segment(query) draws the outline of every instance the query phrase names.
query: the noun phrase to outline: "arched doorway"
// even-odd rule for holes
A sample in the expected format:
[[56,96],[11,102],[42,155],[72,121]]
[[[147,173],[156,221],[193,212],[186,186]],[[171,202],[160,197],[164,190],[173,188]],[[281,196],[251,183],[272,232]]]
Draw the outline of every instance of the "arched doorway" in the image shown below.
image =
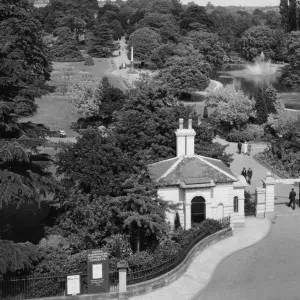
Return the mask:
[[206,219],[206,207],[205,200],[203,197],[199,196],[192,198],[191,207],[191,222],[194,223],[199,223]]

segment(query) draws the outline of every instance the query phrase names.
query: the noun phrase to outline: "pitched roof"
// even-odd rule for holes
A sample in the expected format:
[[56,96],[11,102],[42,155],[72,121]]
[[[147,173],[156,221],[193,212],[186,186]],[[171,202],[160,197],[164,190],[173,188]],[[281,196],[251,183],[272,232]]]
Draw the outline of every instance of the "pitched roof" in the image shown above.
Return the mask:
[[161,185],[180,185],[181,183],[190,184],[199,184],[209,182],[212,180],[217,183],[226,183],[226,182],[230,183],[238,181],[236,177],[226,165],[222,161],[209,158],[202,156],[196,155],[191,156],[186,156],[178,157],[149,165],[148,167],[152,178],[157,181]]

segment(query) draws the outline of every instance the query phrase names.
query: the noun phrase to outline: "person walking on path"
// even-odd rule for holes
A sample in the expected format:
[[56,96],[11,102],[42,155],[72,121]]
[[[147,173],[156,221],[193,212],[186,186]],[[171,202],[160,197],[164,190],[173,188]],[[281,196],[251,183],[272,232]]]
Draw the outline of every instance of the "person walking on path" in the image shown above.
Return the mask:
[[240,154],[241,154],[242,147],[242,143],[239,141],[237,145],[239,155]]
[[243,175],[247,182],[247,177],[246,179],[247,175],[247,171],[245,167],[244,167],[241,173],[242,177]]
[[250,167],[247,172],[247,174],[248,184],[251,185],[251,180],[253,173],[252,169]]
[[244,144],[243,154],[246,155],[248,150],[248,145],[246,141]]
[[293,187],[289,195],[289,197],[290,202],[288,205],[290,208],[292,203],[293,205],[293,210],[295,210],[295,202],[296,194],[294,190],[294,189]]
[[250,156],[251,155],[252,145],[249,143],[247,147],[247,154]]

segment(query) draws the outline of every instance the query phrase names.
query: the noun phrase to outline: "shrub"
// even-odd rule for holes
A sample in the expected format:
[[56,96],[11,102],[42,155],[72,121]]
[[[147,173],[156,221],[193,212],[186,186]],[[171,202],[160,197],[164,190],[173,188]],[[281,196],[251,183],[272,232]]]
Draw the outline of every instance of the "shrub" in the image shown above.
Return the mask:
[[246,141],[254,141],[261,140],[264,134],[264,130],[261,126],[253,124],[249,124],[245,129],[239,130],[234,129],[229,132],[226,137],[227,141],[231,142]]
[[94,62],[92,57],[90,56],[88,56],[85,58],[84,65],[90,66],[94,65]]
[[177,211],[175,216],[174,223],[174,228],[176,231],[181,228],[182,228],[181,226],[179,214]]
[[133,254],[128,260],[129,267],[134,269],[139,268],[147,268],[152,266],[155,260],[153,254],[151,254],[147,251],[140,251],[140,252]]
[[105,239],[106,245],[109,251],[110,255],[114,256],[114,257],[123,259],[127,259],[133,254],[128,238],[128,236],[120,234],[115,234]]

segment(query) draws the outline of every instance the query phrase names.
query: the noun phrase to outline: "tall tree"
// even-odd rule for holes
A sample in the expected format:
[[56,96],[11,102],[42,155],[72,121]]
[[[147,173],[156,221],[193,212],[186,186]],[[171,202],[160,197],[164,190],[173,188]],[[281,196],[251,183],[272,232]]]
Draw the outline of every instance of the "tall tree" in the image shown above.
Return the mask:
[[124,187],[126,195],[119,197],[118,199],[120,210],[119,216],[123,221],[123,228],[128,230],[131,236],[131,240],[135,243],[135,250],[138,252],[144,249],[140,247],[148,248],[154,243],[158,243],[159,238],[168,232],[168,226],[166,220],[166,212],[174,207],[167,202],[158,197],[156,188],[147,171],[142,171],[140,174],[131,176],[129,179],[124,182]]
[[[26,116],[34,113],[34,99],[47,93],[44,87],[45,82],[50,79],[51,65],[48,61],[40,30],[40,24],[32,15],[31,8],[26,0],[3,0],[0,4],[0,98],[0,209],[3,203],[20,203],[24,201],[39,200],[41,195],[46,193],[50,189],[55,188],[56,183],[51,174],[47,169],[51,160],[48,155],[40,153],[37,147],[44,144],[48,130],[44,125],[20,122],[20,118],[24,116],[22,111],[27,110]],[[23,107],[20,112],[20,99]]]
[[[23,203],[38,201],[49,191],[54,191],[58,184],[47,169],[51,161],[49,155],[39,153],[38,146],[45,144],[45,136],[48,132],[47,128],[40,124],[34,124],[30,122],[20,122],[20,118],[34,114],[37,107],[34,103],[35,98],[40,97],[46,93],[45,82],[50,80],[51,65],[47,59],[47,55],[40,31],[42,25],[32,16],[32,9],[27,0],[3,0],[0,4],[0,211],[6,204],[13,204],[17,207]],[[0,272],[15,271],[29,267],[38,259],[35,247],[31,243],[15,244],[11,241],[4,241],[0,239]]]
[[50,47],[50,53],[52,61],[66,62],[79,61],[83,61],[84,59],[78,47],[75,39],[72,34],[71,30],[67,27],[62,27],[58,28],[53,32],[55,39],[53,43]]
[[131,50],[131,46],[133,46],[134,55],[134,59],[136,59],[144,61],[150,58],[151,52],[161,44],[161,38],[159,34],[152,30],[146,27],[138,29],[131,34],[128,43],[128,54],[130,58]]
[[289,27],[290,31],[293,31],[298,30],[298,20],[297,11],[297,0],[289,0]]
[[258,124],[262,124],[266,122],[267,122],[268,117],[268,113],[267,106],[265,99],[264,94],[261,88],[260,87],[254,97],[255,99],[255,107],[257,116],[256,119]]
[[277,90],[271,87],[270,87],[266,89],[265,94],[265,100],[267,108],[268,114],[275,114],[277,113],[276,104],[278,100],[277,91]]
[[90,42],[90,48],[89,46],[88,52],[91,56],[98,57],[105,57],[111,54],[114,44],[111,30],[108,24],[106,23],[97,23],[93,30],[93,34],[92,38]]
[[300,64],[300,54],[299,50],[300,46],[300,31],[292,31],[289,36],[287,43],[287,47],[288,51],[287,56],[289,63],[288,65],[284,67],[281,78],[281,81],[288,86],[291,86],[296,87],[300,85],[300,72],[299,68]]
[[133,163],[130,159],[116,144],[112,136],[104,137],[101,133],[94,129],[90,129],[85,132],[81,138],[73,145],[65,147],[57,156],[57,174],[64,174],[64,184],[69,189],[77,183],[80,189],[85,193],[98,196],[118,196],[122,193],[121,188],[121,183],[127,179],[129,174],[134,173],[134,167]]
[[208,73],[210,69],[210,65],[203,60],[203,56],[198,54],[194,54],[184,57],[174,56],[167,61],[165,65],[165,68],[161,70],[159,78],[164,86],[172,91],[175,95],[180,96],[184,94],[190,94],[197,91],[203,91],[209,84]]
[[175,132],[178,127],[178,119],[183,118],[187,121],[189,117],[193,119],[193,127],[196,131],[195,146],[195,152],[200,155],[204,155],[214,158],[221,159],[228,164],[232,161],[229,156],[224,155],[225,147],[213,142],[213,128],[204,122],[198,125],[198,116],[192,107],[181,104],[177,104],[177,99],[168,91],[161,88],[155,82],[149,83],[144,81],[138,83],[137,88],[131,91],[128,96],[121,111],[115,113],[114,132],[118,146],[131,157],[133,161],[143,165],[174,157],[176,154],[176,141]]

